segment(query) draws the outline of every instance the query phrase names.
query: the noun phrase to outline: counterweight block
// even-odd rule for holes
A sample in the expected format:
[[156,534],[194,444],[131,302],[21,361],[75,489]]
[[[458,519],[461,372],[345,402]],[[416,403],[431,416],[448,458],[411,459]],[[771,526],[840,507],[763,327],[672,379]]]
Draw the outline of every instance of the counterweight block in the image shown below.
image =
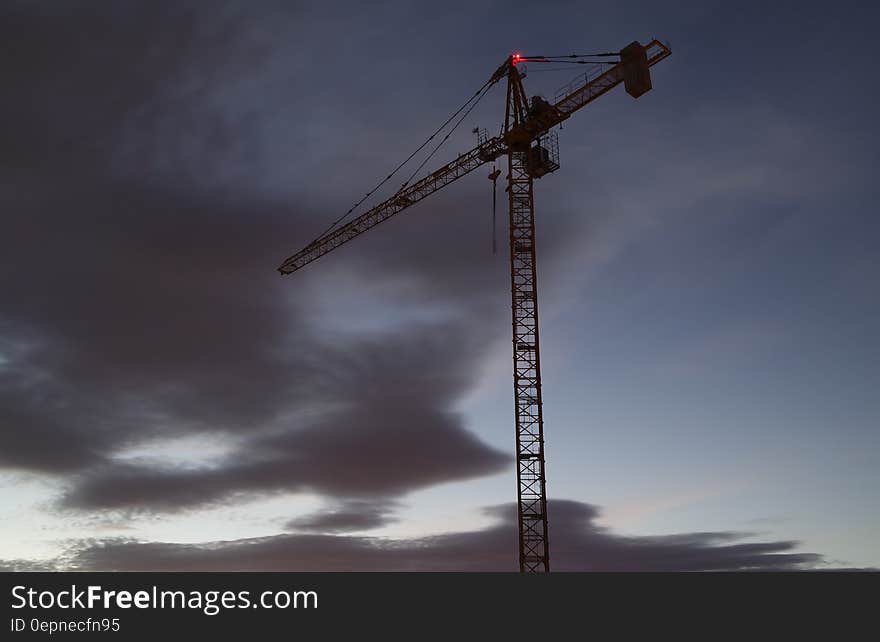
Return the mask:
[[620,54],[624,70],[624,84],[626,92],[636,99],[652,89],[649,64],[645,47],[635,40],[622,50]]

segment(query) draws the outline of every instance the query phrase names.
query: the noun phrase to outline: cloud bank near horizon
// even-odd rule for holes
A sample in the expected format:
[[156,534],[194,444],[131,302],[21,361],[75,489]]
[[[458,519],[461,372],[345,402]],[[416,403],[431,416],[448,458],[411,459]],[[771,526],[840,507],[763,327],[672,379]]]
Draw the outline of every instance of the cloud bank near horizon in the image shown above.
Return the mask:
[[[516,571],[516,506],[508,504],[485,509],[496,521],[484,530],[459,532],[414,539],[392,539],[364,536],[330,534],[339,530],[334,520],[320,524],[291,523],[304,531],[243,540],[188,544],[117,540],[93,540],[75,544],[56,560],[41,562],[21,560],[0,561],[1,570],[162,571]],[[595,524],[600,510],[587,503],[552,499],[548,510],[553,517],[550,536],[553,543],[552,569],[559,571],[780,571],[817,569],[827,565],[821,555],[796,551],[797,541],[741,541],[754,538],[754,534],[733,532],[703,532],[658,536],[620,536]],[[368,506],[360,518],[373,514]]]

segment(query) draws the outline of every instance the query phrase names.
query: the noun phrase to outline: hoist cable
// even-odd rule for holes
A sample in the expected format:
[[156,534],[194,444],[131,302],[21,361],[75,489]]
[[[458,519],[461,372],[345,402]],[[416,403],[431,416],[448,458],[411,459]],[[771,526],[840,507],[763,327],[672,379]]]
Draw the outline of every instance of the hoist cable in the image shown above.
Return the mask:
[[497,174],[496,177],[493,181],[493,197],[492,220],[492,251],[493,255],[497,255],[497,229],[496,214],[497,192]]
[[476,106],[482,98],[492,86],[488,84],[482,88],[479,96],[455,124],[452,128],[437,145],[400,187],[398,193],[406,187],[409,183],[444,144],[461,123]]
[[423,149],[454,119],[472,102],[476,99],[478,101],[489,87],[496,81],[493,78],[485,82],[476,93],[471,97],[413,152],[388,175],[372,189],[368,192],[344,214],[338,218],[324,231],[312,241],[312,245],[325,236],[350,215],[368,198],[380,188],[389,180],[416,155]]
[[620,56],[620,52],[602,52],[604,53],[584,54],[572,54],[548,56],[541,55],[527,56],[520,56],[521,59],[535,59],[570,58],[600,57]]
[[531,62],[540,63],[571,64],[589,65],[590,64],[615,64],[603,61],[577,60],[560,60],[538,59],[527,59],[520,62],[533,63]]

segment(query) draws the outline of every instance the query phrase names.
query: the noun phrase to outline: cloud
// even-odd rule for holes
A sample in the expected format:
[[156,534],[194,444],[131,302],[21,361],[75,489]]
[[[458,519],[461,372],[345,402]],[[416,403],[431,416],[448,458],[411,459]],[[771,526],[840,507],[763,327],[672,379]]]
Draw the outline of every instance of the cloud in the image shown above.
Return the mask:
[[[279,153],[266,129],[274,123],[271,105],[284,103],[287,123],[311,113],[311,99],[270,75],[293,53],[266,36],[274,21],[300,31],[295,10],[241,15],[232,3],[207,13],[186,2],[169,12],[144,2],[122,9],[87,3],[77,9],[18,5],[4,10],[15,55],[0,62],[10,93],[27,99],[3,101],[3,122],[0,164],[17,178],[0,186],[0,208],[10,213],[0,243],[6,268],[0,278],[0,466],[64,479],[63,507],[94,511],[174,511],[266,493],[307,491],[340,498],[387,498],[439,483],[494,474],[511,459],[473,436],[454,407],[474,383],[474,374],[505,311],[504,298],[503,261],[494,261],[495,273],[475,269],[493,260],[484,248],[463,249],[460,230],[471,218],[467,207],[397,228],[384,239],[332,256],[332,270],[313,270],[282,280],[274,267],[328,217],[323,203],[298,204],[297,186],[307,182],[311,165],[301,146]],[[148,458],[122,460],[121,453],[189,435],[207,435],[234,444],[232,454],[202,468],[164,466]],[[319,302],[343,300],[338,275],[352,291],[376,297],[351,313],[347,333],[329,326],[338,303],[316,314]],[[428,298],[434,307],[417,322],[402,324],[392,315],[370,329],[358,328],[358,318],[380,309],[419,310]],[[267,188],[265,169],[285,167],[285,195]],[[392,295],[380,285],[390,278],[406,285]],[[490,314],[483,300],[491,287],[499,306]],[[359,175],[333,175],[333,183],[362,181]],[[322,145],[344,149],[343,141],[329,138]]]
[[464,429],[462,418],[447,407],[468,384],[471,360],[442,358],[448,342],[467,345],[465,329],[426,327],[337,348],[317,374],[324,378],[328,399],[339,398],[330,410],[314,410],[312,417],[282,424],[275,430],[250,437],[215,467],[194,470],[168,469],[117,463],[89,470],[65,497],[64,505],[82,509],[126,509],[173,510],[226,499],[233,495],[250,492],[309,491],[340,497],[392,496],[437,483],[470,478],[502,471],[511,458],[489,447]]
[[339,533],[368,530],[387,525],[395,520],[392,514],[394,505],[390,503],[358,500],[351,500],[341,504],[334,509],[325,510],[309,514],[290,520],[287,524],[288,530],[324,533]]
[[[181,544],[117,540],[91,541],[73,547],[56,562],[57,567],[88,571],[500,571],[516,571],[516,518],[513,504],[489,508],[497,523],[483,530],[453,533],[416,539],[391,539],[325,534],[288,534],[243,540],[197,544]],[[596,525],[598,511],[593,505],[556,499],[550,503],[552,568],[557,571],[693,571],[804,570],[822,567],[823,556],[796,551],[797,541],[743,542],[749,534],[729,532],[688,533],[653,537],[617,535]]]

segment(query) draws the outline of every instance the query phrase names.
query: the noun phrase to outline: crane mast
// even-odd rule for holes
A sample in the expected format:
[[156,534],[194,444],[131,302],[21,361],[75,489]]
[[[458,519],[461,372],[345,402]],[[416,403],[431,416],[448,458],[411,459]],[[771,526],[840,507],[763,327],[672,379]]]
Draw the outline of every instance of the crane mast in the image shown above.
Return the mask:
[[559,169],[554,135],[547,134],[578,110],[623,82],[629,94],[636,98],[651,89],[649,68],[672,53],[668,46],[655,39],[645,46],[635,41],[619,52],[620,61],[592,77],[588,74],[552,104],[537,95],[529,99],[524,89],[518,65],[523,62],[548,62],[546,57],[510,55],[488,81],[486,87],[507,78],[506,112],[501,135],[483,140],[478,146],[410,186],[401,188],[390,198],[345,224],[327,232],[284,261],[277,270],[284,275],[292,273],[404,210],[461,177],[502,156],[507,155],[513,364],[516,435],[517,497],[519,540],[519,567],[522,572],[549,572],[550,568],[541,381],[534,206],[534,180]]
[[539,342],[534,211],[534,163],[530,162],[533,147],[529,138],[520,138],[515,134],[527,119],[528,104],[517,66],[512,63],[509,67],[505,135],[510,141],[508,149],[509,251],[511,283],[514,387],[516,438],[517,493],[519,540],[519,567],[524,572],[549,571],[549,551]]

